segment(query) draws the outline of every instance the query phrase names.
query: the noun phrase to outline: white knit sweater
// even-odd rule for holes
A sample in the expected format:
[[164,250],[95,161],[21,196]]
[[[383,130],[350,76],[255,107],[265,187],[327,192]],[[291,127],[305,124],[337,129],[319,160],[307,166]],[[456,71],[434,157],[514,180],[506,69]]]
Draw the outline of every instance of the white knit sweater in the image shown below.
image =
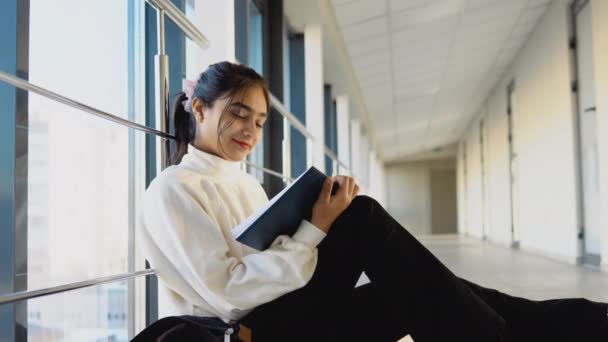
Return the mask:
[[231,234],[231,230],[269,201],[258,181],[240,168],[240,162],[229,161],[189,146],[188,152],[179,165],[168,167],[151,183],[144,197],[140,223],[137,229],[137,238],[143,254],[159,277],[159,316],[185,315],[216,316],[227,322],[240,319],[256,307],[303,286],[310,280],[317,263],[317,246],[326,234],[308,221],[303,221],[293,237],[279,236],[268,250],[259,252],[237,242]]

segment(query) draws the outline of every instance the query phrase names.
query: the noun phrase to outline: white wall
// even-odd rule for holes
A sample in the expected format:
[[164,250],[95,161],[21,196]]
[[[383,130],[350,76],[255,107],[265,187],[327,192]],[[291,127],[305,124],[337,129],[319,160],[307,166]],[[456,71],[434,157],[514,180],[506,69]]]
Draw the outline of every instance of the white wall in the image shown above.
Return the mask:
[[426,235],[431,234],[431,170],[438,169],[455,169],[455,160],[439,160],[437,161],[422,161],[391,164],[385,166],[387,211],[403,226],[414,235]]
[[485,158],[487,183],[486,198],[489,207],[486,234],[487,239],[501,245],[512,245],[511,226],[511,206],[510,193],[511,189],[509,180],[510,172],[508,134],[507,97],[506,87],[502,84],[489,99],[487,106],[488,114],[485,119],[486,133],[486,153]]
[[461,140],[458,144],[456,158],[456,180],[457,202],[457,219],[458,223],[457,228],[458,233],[463,234],[465,226],[466,226],[465,221],[466,216],[462,213],[466,212],[465,207],[466,203],[465,198],[465,191],[466,189],[464,185],[464,169],[463,160],[464,154],[463,147],[463,143]]
[[477,237],[480,232],[480,198],[481,180],[479,166],[479,116],[485,116],[488,133],[486,167],[488,174],[487,200],[492,214],[488,222],[488,238],[499,243],[509,243],[510,235],[509,177],[507,144],[506,91],[509,81],[515,80],[516,102],[514,106],[514,137],[518,152],[518,189],[520,238],[521,248],[575,263],[578,255],[574,128],[573,101],[570,90],[570,58],[568,46],[568,3],[563,0],[553,2],[524,46],[512,66],[486,100],[487,106],[471,124],[463,140],[467,142],[468,158],[467,200],[460,213],[466,216],[467,225],[464,230]]
[[196,80],[202,71],[204,71],[210,64],[226,60],[231,61],[235,61],[235,42],[234,1],[195,0],[197,1],[187,1],[186,12],[187,16],[192,23],[206,36],[210,43],[208,47],[203,50],[200,46],[189,39],[186,39],[186,77],[192,80]]
[[465,234],[475,237],[483,238],[482,213],[482,200],[481,173],[480,156],[479,133],[479,126],[477,122],[472,128],[466,139],[466,164],[467,202],[467,224],[464,228]]

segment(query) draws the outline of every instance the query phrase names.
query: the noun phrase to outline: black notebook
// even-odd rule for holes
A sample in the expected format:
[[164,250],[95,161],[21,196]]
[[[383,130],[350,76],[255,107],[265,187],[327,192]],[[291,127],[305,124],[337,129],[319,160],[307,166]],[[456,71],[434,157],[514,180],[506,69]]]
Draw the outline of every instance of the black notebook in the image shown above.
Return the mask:
[[[314,167],[310,167],[282,191],[271,199],[267,204],[236,227],[232,229],[232,233],[236,240],[257,250],[261,251],[266,250],[279,235],[287,235],[292,236],[297,230],[303,219],[310,220],[312,213],[312,207],[319,197],[326,175]],[[339,188],[338,182],[333,182],[332,195]]]

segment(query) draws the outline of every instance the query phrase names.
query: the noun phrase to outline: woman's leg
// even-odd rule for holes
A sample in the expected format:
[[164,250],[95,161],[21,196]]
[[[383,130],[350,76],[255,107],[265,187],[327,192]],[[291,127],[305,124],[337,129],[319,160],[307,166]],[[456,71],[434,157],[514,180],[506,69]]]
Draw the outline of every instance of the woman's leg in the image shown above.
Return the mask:
[[[449,340],[502,341],[505,335],[505,320],[482,300],[463,282],[451,272],[419,242],[401,226],[374,200],[366,196],[357,196],[346,210],[334,223],[328,235],[319,246],[319,261],[311,281],[304,287],[259,307],[245,320],[245,324],[251,327],[255,339],[257,329],[261,341],[270,341],[278,333],[286,333],[290,339],[306,335],[317,336],[316,342],[344,328],[341,318],[352,316],[345,313],[353,294],[352,290],[363,269],[378,290],[379,301],[387,304],[386,312],[379,312],[378,315],[386,315],[392,323],[377,329],[389,329],[397,335],[408,329],[416,342]],[[357,314],[366,315],[370,314],[360,310]]]
[[493,289],[486,288],[466,280],[462,279],[472,290],[507,321],[507,328],[510,341],[586,341],[590,342],[597,341],[608,341],[608,304],[604,303],[593,302],[583,298],[570,298],[536,301],[505,294]]
[[382,300],[381,290],[371,282],[354,289],[352,298],[350,302],[350,308],[349,313],[345,318],[346,328],[341,337],[345,337],[340,341],[353,341],[394,342],[399,340],[410,333],[410,329],[405,322],[409,314],[406,310],[394,311],[392,306]]

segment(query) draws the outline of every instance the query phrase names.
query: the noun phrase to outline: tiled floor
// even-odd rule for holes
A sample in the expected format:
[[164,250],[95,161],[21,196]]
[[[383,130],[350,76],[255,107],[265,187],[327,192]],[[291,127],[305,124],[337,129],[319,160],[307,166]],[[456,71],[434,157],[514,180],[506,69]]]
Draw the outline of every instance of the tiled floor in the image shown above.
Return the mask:
[[533,254],[500,246],[461,236],[450,235],[448,236],[431,236],[418,238],[445,264],[460,277],[470,280],[484,286],[493,288],[514,295],[534,299],[545,299],[567,297],[585,297],[591,300],[608,302],[608,273],[580,266],[571,265]]
[[[456,235],[419,237],[420,241],[428,248],[451,270],[459,276],[484,286],[493,288],[509,294],[539,300],[544,299],[570,297],[584,297],[595,301],[608,302],[608,273],[583,267],[568,264],[521,251],[495,245],[478,240]],[[406,337],[399,342],[412,341]]]

